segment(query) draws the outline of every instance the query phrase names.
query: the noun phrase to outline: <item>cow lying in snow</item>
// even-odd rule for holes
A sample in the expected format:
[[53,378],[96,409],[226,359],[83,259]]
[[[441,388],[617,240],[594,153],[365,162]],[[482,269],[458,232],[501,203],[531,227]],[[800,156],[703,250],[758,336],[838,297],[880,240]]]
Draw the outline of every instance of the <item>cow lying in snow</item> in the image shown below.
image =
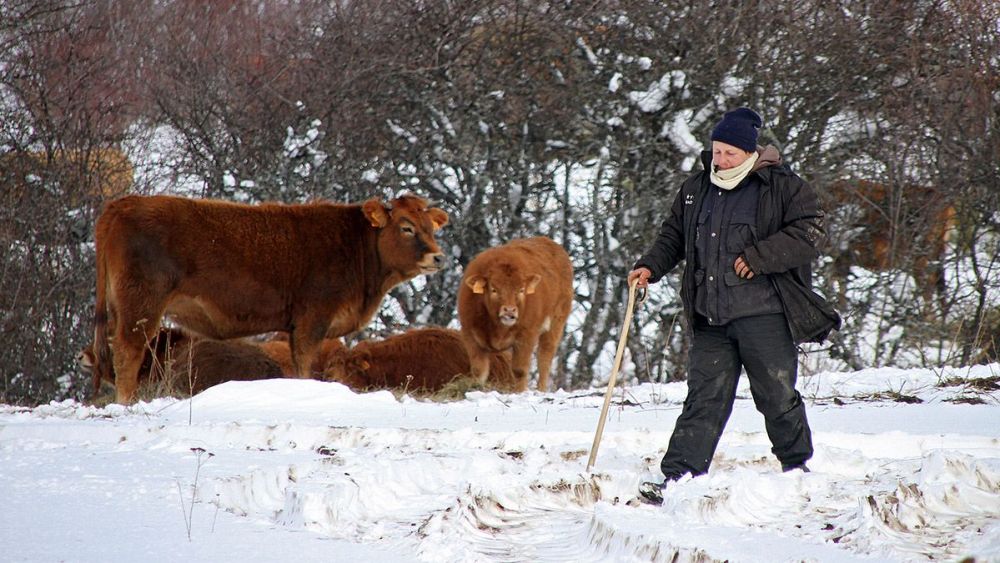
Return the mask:
[[[357,391],[370,389],[401,388],[433,392],[441,389],[457,377],[467,376],[470,370],[470,363],[459,333],[450,329],[431,327],[411,330],[379,341],[364,341],[334,356],[327,368],[327,380],[342,382]],[[521,391],[511,371],[509,362],[503,354],[491,354],[488,358],[490,373],[489,386],[504,391]]]
[[[358,390],[401,388],[433,392],[440,390],[457,376],[466,376],[470,370],[468,356],[458,331],[441,328],[416,329],[378,341],[364,341],[348,351],[339,339],[324,339],[312,367],[313,378],[338,381]],[[163,385],[169,391],[193,394],[226,381],[246,381],[296,376],[291,360],[289,343],[280,336],[265,342],[194,340],[177,330],[163,328],[146,351],[139,375],[140,385],[150,381]],[[493,354],[490,359],[489,387],[510,392],[524,391],[514,377],[506,354]],[[92,370],[93,350],[88,346],[80,353],[79,362],[83,369]],[[96,398],[100,387],[100,380],[94,382]]]
[[250,381],[285,377],[281,365],[269,356],[257,345],[236,340],[223,341],[209,340],[197,340],[181,349],[172,364],[171,375],[168,388],[194,394],[201,392],[209,387],[229,381]]
[[573,269],[568,255],[562,247],[545,236],[512,241],[508,244],[481,252],[466,267],[458,297],[458,310],[462,336],[468,352],[473,376],[485,383],[490,371],[489,354],[508,350],[512,351],[511,366],[522,390],[527,388],[531,358],[537,346],[538,390],[547,391],[551,364],[563,334],[573,299]]
[[[150,383],[160,385],[169,392],[197,393],[211,386],[230,381],[245,381],[285,377],[286,371],[282,363],[284,359],[280,353],[277,357],[272,357],[265,346],[237,340],[222,341],[206,340],[195,340],[175,329],[162,328],[145,352],[138,378],[140,384]],[[82,369],[94,372],[94,398],[100,393],[101,380],[93,369],[93,350],[89,346],[80,353],[78,360]],[[337,340],[337,350],[344,349]]]
[[97,288],[93,369],[98,379],[111,379],[112,358],[118,403],[134,401],[139,372],[147,345],[165,317],[188,332],[218,341],[281,330],[290,333],[291,358],[298,377],[309,377],[318,346],[326,336],[341,336],[367,326],[389,289],[420,274],[437,272],[445,261],[433,233],[447,223],[448,215],[417,196],[405,195],[386,204],[374,198],[360,204],[252,205],[164,196],[129,196],[110,202],[96,222]]

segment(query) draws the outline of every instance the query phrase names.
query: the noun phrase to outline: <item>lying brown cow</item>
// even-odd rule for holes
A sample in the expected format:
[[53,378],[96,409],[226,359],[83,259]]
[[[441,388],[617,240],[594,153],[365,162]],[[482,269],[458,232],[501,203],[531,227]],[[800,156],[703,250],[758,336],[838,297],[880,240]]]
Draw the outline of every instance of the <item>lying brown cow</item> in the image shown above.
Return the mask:
[[[258,343],[257,346],[273,360],[279,364],[284,374],[289,377],[295,377],[297,373],[293,364],[289,342],[281,338]],[[311,367],[311,375],[321,377],[327,367],[337,354],[341,353],[346,349],[340,339],[334,338],[326,338],[321,343]]]
[[[441,389],[457,377],[467,376],[470,370],[469,359],[458,331],[436,327],[429,327],[412,330],[377,341],[362,341],[352,348],[334,355],[326,371],[326,379],[343,383],[355,390],[398,388],[433,392]],[[504,354],[492,354],[488,357],[490,376],[487,385],[505,391],[521,391],[511,371],[510,364]]]
[[255,344],[233,340],[227,341],[200,340],[182,347],[174,360],[170,371],[171,377],[169,382],[170,388],[195,394],[215,385],[229,381],[249,381],[284,377],[282,366]]
[[[174,361],[180,350],[190,342],[190,337],[176,329],[162,328],[149,344],[138,377],[140,384],[145,380],[163,375],[163,366]],[[290,377],[296,377],[297,373],[292,362],[290,346],[287,337],[283,332],[271,340],[252,343],[280,366],[284,375]],[[340,339],[328,338],[322,341],[316,355],[311,368],[311,375],[322,377],[323,372],[334,356],[346,349]],[[94,358],[92,346],[88,346],[81,353],[78,361],[85,370],[92,371]],[[95,373],[93,382],[95,394],[99,391],[100,380]],[[107,379],[107,383],[114,384],[113,380]]]
[[562,247],[544,236],[513,241],[505,245],[483,251],[466,266],[458,297],[458,311],[462,335],[470,358],[472,374],[482,382],[486,381],[489,371],[489,353],[512,350],[512,369],[521,389],[527,389],[531,357],[537,346],[538,389],[546,392],[552,361],[562,337],[573,299],[573,269],[568,255]]
[[[164,384],[166,390],[197,393],[211,386],[228,381],[244,381],[284,377],[286,373],[279,359],[274,358],[260,345],[235,340],[227,341],[202,340],[193,342],[191,338],[178,330],[162,328],[146,350],[138,377],[139,385],[149,382]],[[101,379],[93,368],[93,349],[89,346],[80,353],[78,360],[82,369],[92,371],[95,399],[100,391]]]
[[100,378],[109,377],[112,345],[117,402],[132,403],[146,344],[156,332],[164,315],[186,331],[211,339],[222,340],[275,331],[290,332],[291,356],[298,377],[308,377],[318,347],[325,336],[341,336],[367,326],[389,289],[418,275],[437,272],[445,263],[433,233],[447,223],[448,215],[417,196],[406,195],[385,204],[375,197],[361,204],[252,205],[164,196],[128,196],[109,203],[96,223],[97,296],[95,310],[94,368]]

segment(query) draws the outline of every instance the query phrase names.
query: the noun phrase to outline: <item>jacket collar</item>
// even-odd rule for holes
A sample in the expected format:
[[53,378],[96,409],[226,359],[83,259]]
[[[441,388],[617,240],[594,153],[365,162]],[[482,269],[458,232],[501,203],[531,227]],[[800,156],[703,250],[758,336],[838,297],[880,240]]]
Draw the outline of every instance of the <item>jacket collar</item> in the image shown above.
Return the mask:
[[[782,164],[782,158],[777,148],[773,145],[768,145],[763,147],[758,146],[758,160],[752,173],[756,173],[762,180],[769,183],[770,177],[770,167]],[[712,162],[712,152],[704,149],[701,153],[701,160],[705,172],[710,173]]]

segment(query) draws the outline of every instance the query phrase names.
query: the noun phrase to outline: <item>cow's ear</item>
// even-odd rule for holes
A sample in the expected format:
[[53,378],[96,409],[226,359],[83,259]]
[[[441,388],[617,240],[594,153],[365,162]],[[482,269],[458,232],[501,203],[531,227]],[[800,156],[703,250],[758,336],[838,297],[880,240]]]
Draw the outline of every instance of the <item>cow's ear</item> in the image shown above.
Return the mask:
[[389,214],[389,208],[386,207],[379,198],[371,198],[363,203],[362,208],[364,214],[374,228],[383,228],[388,224],[390,219]]
[[485,291],[486,283],[486,279],[481,276],[472,276],[465,282],[468,287],[472,289],[473,293],[478,294],[483,294]]
[[356,357],[357,366],[361,371],[365,371],[369,370],[372,366],[371,362],[372,360],[371,353],[367,351],[364,351]]
[[537,286],[542,279],[540,275],[536,274],[530,277],[527,283],[526,288],[526,294],[533,294],[535,291]]
[[363,372],[371,367],[371,353],[366,350],[352,350],[350,353],[349,363],[352,369]]
[[438,208],[431,208],[426,211],[432,223],[434,230],[438,230],[448,224],[449,218],[446,212]]

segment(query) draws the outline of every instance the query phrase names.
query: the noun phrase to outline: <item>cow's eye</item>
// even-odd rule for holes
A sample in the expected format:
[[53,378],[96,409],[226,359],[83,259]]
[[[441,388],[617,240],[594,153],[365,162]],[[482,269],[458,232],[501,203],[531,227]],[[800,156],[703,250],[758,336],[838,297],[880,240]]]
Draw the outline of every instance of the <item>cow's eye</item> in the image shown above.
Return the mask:
[[415,230],[412,226],[408,225],[405,225],[401,227],[401,231],[404,235],[409,236],[414,236],[415,234]]

